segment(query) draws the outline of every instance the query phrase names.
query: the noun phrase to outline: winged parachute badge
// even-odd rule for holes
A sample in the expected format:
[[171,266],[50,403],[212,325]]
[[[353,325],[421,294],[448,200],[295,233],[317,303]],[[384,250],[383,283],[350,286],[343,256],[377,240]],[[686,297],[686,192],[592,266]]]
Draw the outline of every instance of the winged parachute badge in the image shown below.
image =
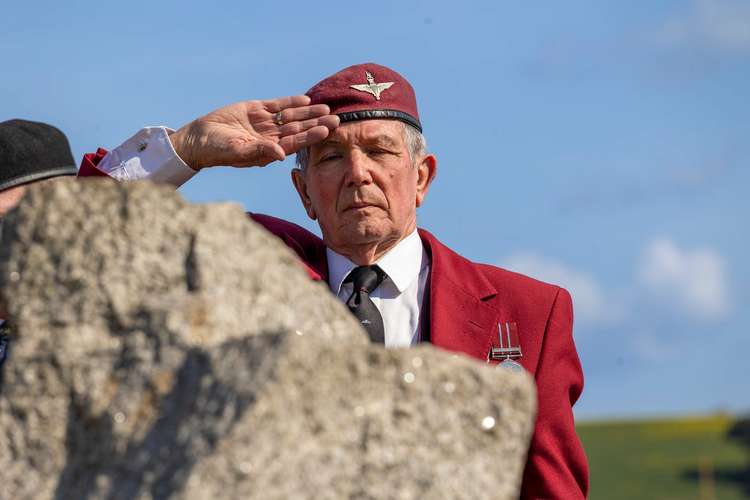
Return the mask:
[[350,87],[356,90],[369,93],[373,95],[376,100],[380,100],[380,96],[382,92],[390,88],[395,82],[376,83],[371,73],[367,72],[366,73],[367,84],[360,84],[350,85]]

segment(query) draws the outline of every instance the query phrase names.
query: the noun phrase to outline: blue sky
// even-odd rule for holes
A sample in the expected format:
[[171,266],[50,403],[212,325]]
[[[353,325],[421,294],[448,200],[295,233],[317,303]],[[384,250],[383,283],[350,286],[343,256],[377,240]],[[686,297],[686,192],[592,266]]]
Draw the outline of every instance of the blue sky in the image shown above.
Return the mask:
[[[10,2],[0,18],[0,53],[4,54],[0,82],[0,119],[19,117],[50,122],[65,130],[77,157],[100,146],[114,147],[144,125],[180,126],[203,113],[235,101],[301,93],[322,78],[350,64],[373,61],[393,67],[415,85],[428,144],[439,160],[439,175],[419,216],[422,225],[469,259],[502,265],[570,288],[576,308],[575,335],[586,373],[586,391],[575,411],[580,418],[750,410],[748,383],[750,268],[748,250],[750,127],[750,3],[746,0],[696,0],[652,2],[572,1],[562,3],[394,1],[376,2],[44,2]],[[252,210],[291,219],[312,229],[288,181],[291,160],[262,169],[239,170],[219,168],[203,172],[180,190],[192,201],[237,201]]]

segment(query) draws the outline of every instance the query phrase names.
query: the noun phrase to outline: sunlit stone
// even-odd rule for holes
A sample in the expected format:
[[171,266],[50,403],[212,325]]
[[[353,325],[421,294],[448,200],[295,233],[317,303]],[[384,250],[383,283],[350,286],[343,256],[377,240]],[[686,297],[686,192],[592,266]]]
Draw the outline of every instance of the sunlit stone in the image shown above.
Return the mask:
[[486,416],[482,421],[482,425],[481,423],[483,429],[488,430],[492,429],[495,425],[495,423],[496,423],[494,418],[490,416]]

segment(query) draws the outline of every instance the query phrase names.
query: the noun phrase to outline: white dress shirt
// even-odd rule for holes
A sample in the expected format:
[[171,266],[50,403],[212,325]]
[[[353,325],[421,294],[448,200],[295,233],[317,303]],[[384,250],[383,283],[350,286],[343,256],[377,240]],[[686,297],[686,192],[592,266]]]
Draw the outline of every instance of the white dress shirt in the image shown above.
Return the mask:
[[[420,313],[430,267],[429,258],[416,230],[391,249],[376,262],[387,275],[383,282],[369,295],[383,317],[385,336],[385,346],[390,347],[407,347],[420,341]],[[141,130],[121,145],[109,152],[96,167],[115,179],[123,181],[144,180],[166,183],[179,187],[195,175],[196,171],[185,164],[175,151],[168,137],[172,130],[165,127],[148,127]],[[352,284],[342,282],[356,265],[343,256],[327,247],[330,290],[345,303],[352,291]]]
[[[429,259],[416,230],[392,248],[375,263],[386,273],[387,277],[369,296],[380,312],[383,319],[386,347],[407,347],[420,341],[420,313],[429,270]],[[342,283],[356,265],[345,257],[328,248],[326,250],[329,274],[328,280],[331,291],[345,303],[352,293],[353,283]]]
[[98,164],[97,168],[115,179],[122,181],[142,180],[147,179],[155,182],[166,183],[179,187],[193,177],[197,172],[184,163],[175,151],[167,134],[174,130],[164,127],[146,127],[119,146],[108,153]]

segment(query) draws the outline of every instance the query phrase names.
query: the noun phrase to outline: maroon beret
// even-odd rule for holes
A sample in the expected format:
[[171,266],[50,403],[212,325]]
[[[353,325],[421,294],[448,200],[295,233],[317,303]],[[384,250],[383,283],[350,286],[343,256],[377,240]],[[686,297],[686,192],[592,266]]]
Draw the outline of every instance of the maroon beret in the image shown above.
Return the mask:
[[421,132],[422,128],[420,123],[414,90],[407,80],[392,69],[373,63],[365,63],[348,67],[322,80],[306,92],[313,104],[326,103],[331,109],[331,113],[337,114],[342,122],[371,119],[397,119],[413,126]]

